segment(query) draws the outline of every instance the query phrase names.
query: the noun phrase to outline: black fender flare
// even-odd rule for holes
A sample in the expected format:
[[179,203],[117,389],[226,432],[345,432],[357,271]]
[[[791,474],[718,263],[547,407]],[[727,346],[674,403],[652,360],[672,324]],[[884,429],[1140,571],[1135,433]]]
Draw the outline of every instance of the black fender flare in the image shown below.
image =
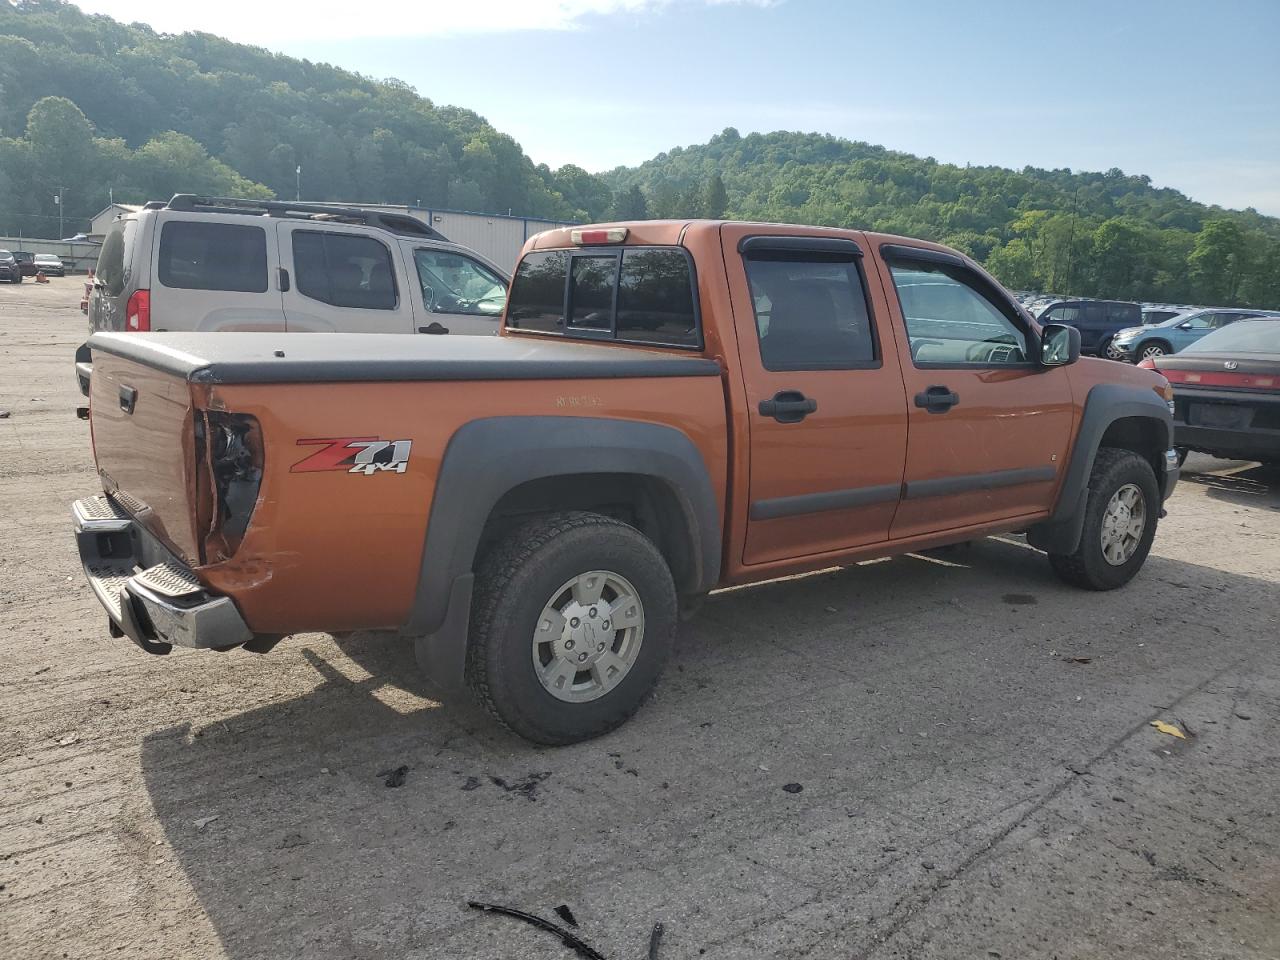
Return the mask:
[[[1098,449],[1109,427],[1118,420],[1132,418],[1145,419],[1157,423],[1163,451],[1173,446],[1173,418],[1166,402],[1152,388],[1123,384],[1098,384],[1091,388],[1086,398],[1080,424],[1054,512],[1049,519],[1033,526],[1027,532],[1028,543],[1049,553],[1073,554],[1080,542],[1088,493],[1088,484]],[[1166,476],[1156,476],[1163,497],[1167,498],[1177,478],[1176,463],[1171,471],[1166,467]]]
[[682,593],[697,594],[710,590],[719,580],[721,561],[721,518],[709,471],[692,439],[676,428],[647,422],[587,417],[512,416],[477,419],[459,428],[450,439],[442,457],[425,538],[415,600],[403,632],[412,635],[430,634],[459,619],[458,602],[469,600],[469,586],[480,538],[490,513],[506,493],[529,481],[578,474],[625,474],[651,478],[666,485],[680,504],[688,531],[695,583],[680,585]]

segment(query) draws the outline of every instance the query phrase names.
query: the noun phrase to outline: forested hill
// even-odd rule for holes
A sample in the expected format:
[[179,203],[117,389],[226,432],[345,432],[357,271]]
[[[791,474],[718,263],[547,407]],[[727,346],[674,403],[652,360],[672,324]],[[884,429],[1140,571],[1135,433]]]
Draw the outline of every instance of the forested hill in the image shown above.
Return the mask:
[[956,166],[822,134],[781,132],[741,136],[731,128],[701,145],[674,149],[640,165],[595,176],[572,164],[553,170],[533,163],[514,140],[469,110],[437,106],[401,82],[368,77],[203,34],[168,35],[81,12],[61,0],[0,0],[0,234],[52,235],[59,223],[53,195],[62,194],[68,222],[77,229],[109,200],[136,202],[188,192],[228,195],[293,197],[300,163],[303,199],[402,203],[579,220],[706,216],[810,223],[882,230],[946,242],[984,262],[1007,286],[1066,294],[1280,308],[1280,220],[1250,211],[1227,211],[1193,202],[1176,190],[1154,188],[1147,177],[1122,174]]
[[1228,211],[1194,202],[1176,190],[1155,188],[1146,176],[1026,168],[962,167],[824,135],[783,132],[742,136],[731,127],[705,144],[671,150],[634,168],[618,168],[605,176],[616,192],[638,187],[647,196],[651,215],[725,214],[732,218],[858,227],[935,240],[960,248],[985,264],[1012,288],[1108,297],[1280,307],[1280,220],[1251,211]]
[[605,215],[611,199],[599,180],[572,166],[556,172],[534,165],[512,138],[499,132],[472,111],[435,105],[398,80],[377,81],[334,67],[291,58],[205,34],[161,35],[144,26],[86,14],[59,0],[0,0],[0,138],[0,196],[0,231],[14,228],[23,216],[28,234],[57,211],[50,203],[59,186],[67,187],[67,213],[85,217],[106,206],[109,186],[119,201],[165,198],[176,190],[294,197],[296,167],[301,163],[303,199],[384,201],[567,218]]

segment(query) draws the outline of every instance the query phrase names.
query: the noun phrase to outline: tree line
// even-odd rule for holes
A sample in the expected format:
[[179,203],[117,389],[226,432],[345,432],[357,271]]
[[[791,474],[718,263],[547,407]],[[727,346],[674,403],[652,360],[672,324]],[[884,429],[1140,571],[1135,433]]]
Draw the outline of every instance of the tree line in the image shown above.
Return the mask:
[[571,163],[556,169],[532,161],[515,141],[470,110],[434,104],[400,81],[375,79],[200,33],[168,35],[83,12],[62,0],[0,1],[0,233],[48,234],[57,217],[55,194],[81,224],[109,201],[142,202],[182,192],[292,198],[301,183],[302,198],[405,204],[588,222],[615,219],[709,217],[853,227],[936,240],[962,250],[989,268],[1007,286],[1069,295],[1280,308],[1280,221],[1251,209],[1235,212],[1194,202],[1181,193],[1116,169],[1104,172],[957,166],[823,134],[783,132],[742,136],[730,127],[704,144],[673,149],[639,165],[597,175]]

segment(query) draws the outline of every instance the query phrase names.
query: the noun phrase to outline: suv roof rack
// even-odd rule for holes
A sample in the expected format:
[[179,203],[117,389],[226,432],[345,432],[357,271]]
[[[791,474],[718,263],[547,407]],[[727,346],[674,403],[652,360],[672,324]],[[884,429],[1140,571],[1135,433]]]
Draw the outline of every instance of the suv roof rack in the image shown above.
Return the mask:
[[148,209],[165,209],[190,212],[254,215],[361,224],[380,228],[397,235],[412,236],[447,242],[447,238],[433,227],[410,215],[357,207],[298,202],[211,197],[188,194],[176,194],[166,203],[155,201],[146,205]]

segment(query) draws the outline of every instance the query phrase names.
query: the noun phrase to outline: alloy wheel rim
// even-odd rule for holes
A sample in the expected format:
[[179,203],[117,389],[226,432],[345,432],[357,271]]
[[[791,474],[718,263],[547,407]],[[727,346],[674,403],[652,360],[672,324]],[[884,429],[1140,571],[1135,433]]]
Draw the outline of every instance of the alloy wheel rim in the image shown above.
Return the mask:
[[643,605],[635,588],[625,577],[612,571],[594,570],[570,578],[554,592],[540,613],[532,636],[532,660],[534,671],[545,690],[558,700],[575,703],[589,702],[605,695],[617,687],[629,673],[637,660],[643,640],[644,620]]
[[1153,345],[1145,348],[1141,354],[1144,359],[1157,357],[1165,355],[1165,352],[1163,348],[1157,345]]
[[1101,546],[1104,559],[1112,566],[1120,566],[1129,561],[1137,551],[1145,529],[1147,514],[1146,502],[1141,490],[1134,484],[1130,483],[1122,486],[1112,495],[1104,511],[1101,530]]

